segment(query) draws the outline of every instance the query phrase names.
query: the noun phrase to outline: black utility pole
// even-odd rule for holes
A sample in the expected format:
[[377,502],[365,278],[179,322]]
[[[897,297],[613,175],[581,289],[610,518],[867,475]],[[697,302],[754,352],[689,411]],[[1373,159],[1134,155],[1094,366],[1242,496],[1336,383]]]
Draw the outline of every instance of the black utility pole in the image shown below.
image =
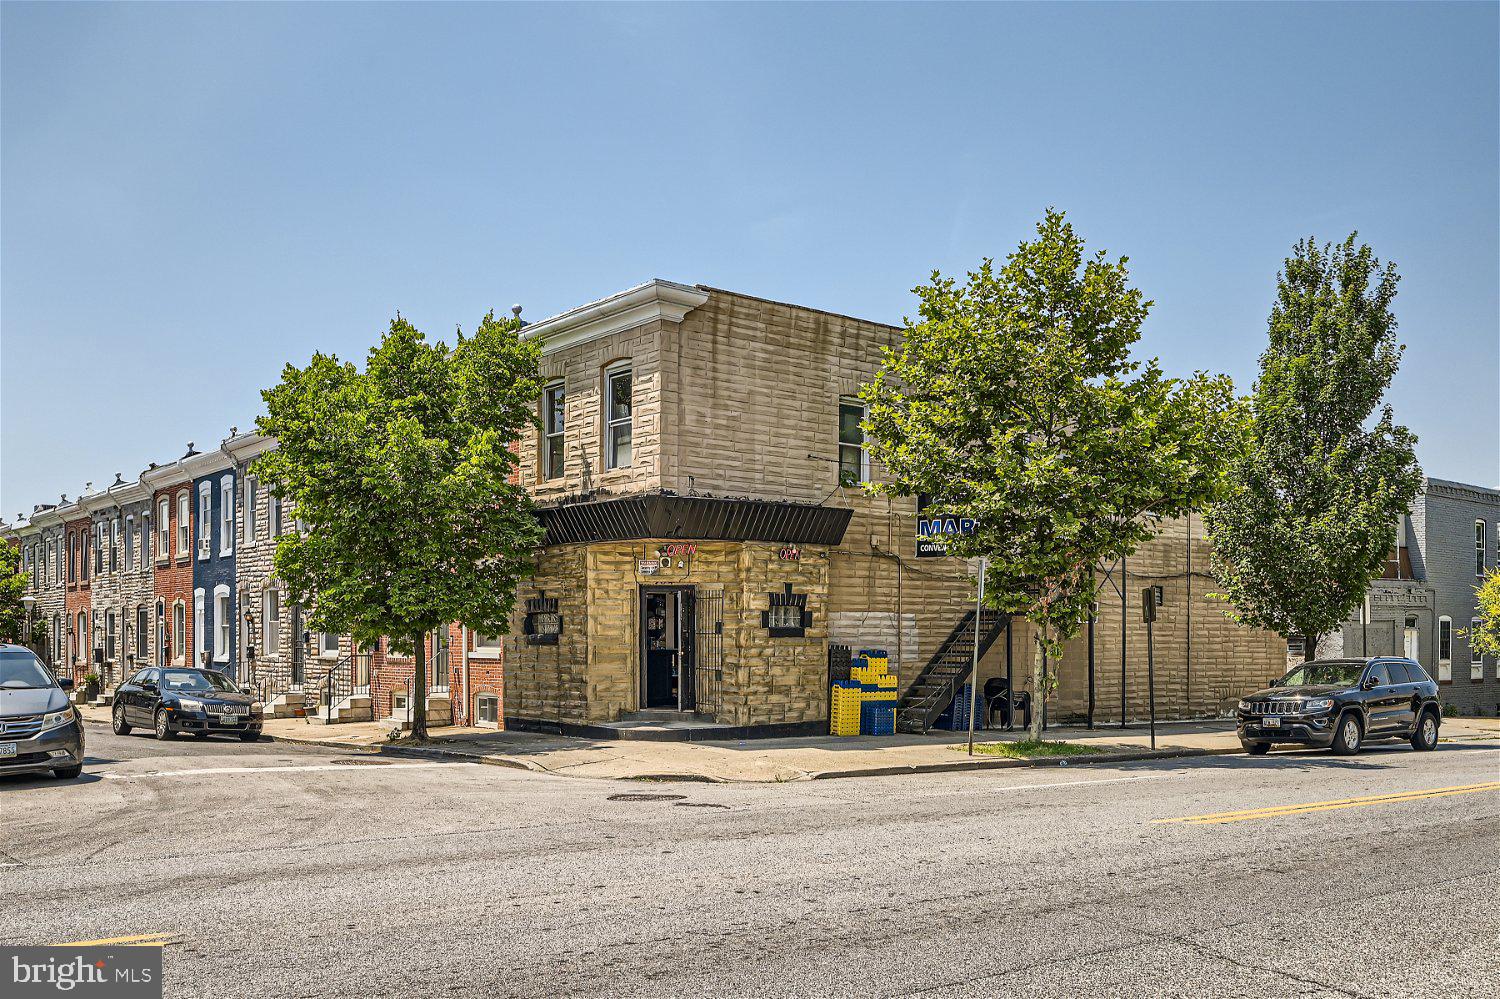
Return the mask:
[[1096,687],[1095,652],[1095,630],[1097,606],[1097,601],[1091,602],[1087,623],[1087,660],[1088,682],[1088,701],[1087,728],[1093,731],[1094,725]]
[[1121,685],[1121,712],[1120,727],[1124,730],[1127,726],[1127,654],[1126,650],[1127,634],[1128,602],[1127,595],[1128,575],[1126,558],[1122,556],[1120,560],[1121,577],[1116,587],[1121,600],[1120,653]]
[[1013,616],[1007,617],[1005,643],[1007,696],[1008,700],[1006,717],[1007,721],[1006,726],[1008,731],[1014,729],[1014,710],[1016,702],[1013,685],[1013,659],[1012,628]]

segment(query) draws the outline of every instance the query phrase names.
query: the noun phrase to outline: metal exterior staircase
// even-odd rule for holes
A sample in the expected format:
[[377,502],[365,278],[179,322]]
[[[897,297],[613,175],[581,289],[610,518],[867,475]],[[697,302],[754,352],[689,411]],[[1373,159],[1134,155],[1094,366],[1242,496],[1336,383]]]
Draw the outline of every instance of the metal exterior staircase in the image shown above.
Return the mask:
[[[948,706],[968,677],[973,665],[975,633],[975,612],[968,611],[898,701],[896,711],[896,730],[905,733],[925,733]],[[1001,612],[985,609],[980,620],[979,653],[981,659],[1007,626],[1009,617]]]

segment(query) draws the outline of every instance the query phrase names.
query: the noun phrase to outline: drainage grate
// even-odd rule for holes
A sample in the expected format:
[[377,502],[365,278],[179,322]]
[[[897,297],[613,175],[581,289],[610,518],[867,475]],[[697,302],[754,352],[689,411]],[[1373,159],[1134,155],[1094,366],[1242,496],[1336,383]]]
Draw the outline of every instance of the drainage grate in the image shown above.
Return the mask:
[[361,766],[382,766],[391,765],[391,762],[387,760],[364,758],[339,758],[331,761],[332,764],[338,765]]
[[628,802],[676,801],[684,799],[686,795],[653,793],[622,793],[609,796],[607,800],[611,801]]

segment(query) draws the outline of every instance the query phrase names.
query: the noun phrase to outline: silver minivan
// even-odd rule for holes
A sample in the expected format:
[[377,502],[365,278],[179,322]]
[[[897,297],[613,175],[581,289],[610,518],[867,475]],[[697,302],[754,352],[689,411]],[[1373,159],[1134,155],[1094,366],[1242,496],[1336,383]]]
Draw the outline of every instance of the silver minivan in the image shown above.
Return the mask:
[[85,741],[81,717],[65,692],[72,687],[72,678],[56,678],[30,650],[18,645],[0,644],[0,775],[49,772],[56,777],[64,779],[76,778],[82,773]]

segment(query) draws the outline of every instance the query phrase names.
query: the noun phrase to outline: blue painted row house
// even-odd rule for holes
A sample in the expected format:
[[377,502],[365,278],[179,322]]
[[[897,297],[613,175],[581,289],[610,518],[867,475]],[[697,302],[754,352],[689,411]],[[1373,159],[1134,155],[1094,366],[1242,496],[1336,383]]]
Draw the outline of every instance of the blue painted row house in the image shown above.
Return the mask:
[[186,459],[192,479],[191,499],[196,530],[193,554],[193,662],[219,669],[238,681],[242,677],[236,582],[237,503],[239,470],[227,451],[218,448]]

